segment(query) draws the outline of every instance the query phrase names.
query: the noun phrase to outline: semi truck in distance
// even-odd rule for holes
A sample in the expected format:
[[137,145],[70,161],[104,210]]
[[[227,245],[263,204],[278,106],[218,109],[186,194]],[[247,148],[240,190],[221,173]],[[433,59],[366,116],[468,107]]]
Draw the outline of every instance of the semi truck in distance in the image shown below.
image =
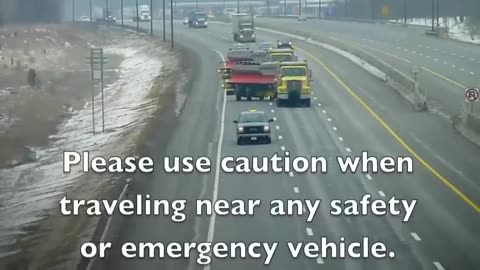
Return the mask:
[[139,5],[138,7],[138,11],[139,21],[149,21],[152,19],[151,15],[150,6],[148,5]]
[[206,28],[208,27],[208,23],[207,19],[208,17],[206,13],[202,11],[194,11],[190,13],[188,19],[188,26],[192,28]]
[[244,13],[232,13],[231,16],[232,31],[233,35],[233,40],[237,42],[256,42],[255,27],[254,17],[252,14]]

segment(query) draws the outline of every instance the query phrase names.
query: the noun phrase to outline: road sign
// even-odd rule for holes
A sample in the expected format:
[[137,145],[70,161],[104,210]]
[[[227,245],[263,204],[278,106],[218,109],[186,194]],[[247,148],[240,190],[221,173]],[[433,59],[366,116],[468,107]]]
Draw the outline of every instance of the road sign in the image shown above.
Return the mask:
[[480,90],[477,88],[469,88],[465,89],[465,101],[468,102],[479,102],[480,100]]

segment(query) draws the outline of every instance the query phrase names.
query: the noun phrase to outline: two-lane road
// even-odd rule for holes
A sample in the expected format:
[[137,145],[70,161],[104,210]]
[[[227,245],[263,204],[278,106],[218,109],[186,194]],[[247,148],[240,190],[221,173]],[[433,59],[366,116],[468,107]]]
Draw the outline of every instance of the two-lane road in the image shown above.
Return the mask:
[[[434,135],[422,127],[433,119],[427,118],[411,122],[416,116],[401,106],[404,101],[367,73],[344,59],[313,46],[301,43],[301,56],[309,61],[313,72],[314,84],[314,99],[311,108],[277,108],[274,102],[265,101],[239,102],[230,97],[224,98],[215,72],[221,57],[218,52],[225,53],[231,45],[229,27],[213,24],[207,29],[189,29],[178,24],[177,42],[189,47],[196,54],[194,85],[166,152],[158,152],[155,157],[158,163],[162,155],[187,156],[208,155],[213,162],[228,156],[271,156],[275,154],[295,156],[325,156],[330,168],[326,174],[273,174],[229,174],[216,170],[206,175],[192,174],[172,175],[158,171],[150,178],[139,183],[135,193],[150,193],[154,198],[186,199],[193,203],[196,198],[233,199],[262,199],[262,205],[254,217],[217,216],[196,218],[191,214],[186,222],[179,224],[170,222],[168,217],[125,217],[121,233],[115,243],[146,241],[181,242],[187,241],[239,242],[279,242],[279,248],[269,268],[262,266],[263,260],[238,260],[215,259],[209,269],[316,269],[321,266],[330,269],[475,269],[480,266],[478,241],[480,237],[478,212],[439,180],[432,170],[447,176],[475,206],[479,204],[476,163],[457,164],[459,157],[450,157],[441,153],[442,162],[409,137],[399,144],[398,139],[413,136],[422,142],[427,138],[435,137],[431,150],[435,153],[450,150],[437,146],[448,139],[455,139],[461,155],[479,159],[478,152],[456,134]],[[347,242],[358,241],[363,237],[386,243],[388,250],[396,252],[394,259],[308,259],[304,257],[293,260],[284,246],[286,241],[297,242],[319,241],[322,236],[336,242],[343,236]],[[373,198],[387,200],[394,196],[400,199],[418,199],[418,204],[410,223],[403,223],[399,217],[351,216],[330,216],[328,201],[338,199],[360,199],[368,192]],[[428,161],[428,167],[416,160],[414,174],[341,173],[336,165],[335,157],[353,155],[365,151],[376,156],[412,156],[410,146]],[[236,145],[233,121],[240,112],[253,108],[265,111],[277,120],[273,123],[273,142],[269,145]],[[195,258],[185,259],[124,259],[117,248],[107,262],[106,269],[201,269],[194,262]],[[272,217],[269,213],[269,201],[275,199],[322,199],[322,204],[314,222],[305,222],[305,217]],[[259,32],[259,40],[275,40],[276,37]],[[443,128],[442,123],[433,122],[430,127]],[[464,173],[465,179],[458,179],[458,171]],[[358,93],[360,101],[348,91]],[[380,113],[381,121],[375,117],[375,111]],[[399,119],[395,117],[398,113],[404,114]]]

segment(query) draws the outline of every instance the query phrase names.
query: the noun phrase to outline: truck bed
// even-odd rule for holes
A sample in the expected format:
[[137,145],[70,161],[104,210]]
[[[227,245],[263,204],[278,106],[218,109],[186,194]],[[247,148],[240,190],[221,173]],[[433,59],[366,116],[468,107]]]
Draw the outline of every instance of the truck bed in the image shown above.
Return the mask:
[[275,78],[276,80],[276,75],[266,75],[254,73],[253,74],[247,73],[241,73],[239,74],[232,74],[230,79],[228,79],[228,83],[233,84],[274,84],[276,83]]

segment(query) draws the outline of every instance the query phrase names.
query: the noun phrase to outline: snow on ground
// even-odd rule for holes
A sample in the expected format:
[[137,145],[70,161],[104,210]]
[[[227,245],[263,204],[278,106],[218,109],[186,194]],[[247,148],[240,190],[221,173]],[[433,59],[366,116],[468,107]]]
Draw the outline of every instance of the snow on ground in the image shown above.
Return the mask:
[[[144,52],[137,43],[137,47],[116,47],[106,48],[104,52],[125,55],[125,59],[120,66],[120,79],[105,88],[105,133],[92,134],[92,125],[91,104],[87,103],[83,109],[74,112],[72,117],[68,119],[60,126],[57,135],[50,136],[52,143],[47,147],[35,149],[38,160],[34,163],[27,164],[7,169],[0,170],[0,244],[0,254],[5,247],[13,244],[16,237],[23,233],[22,229],[28,225],[43,218],[47,212],[55,207],[59,198],[80,179],[82,172],[76,171],[69,174],[63,174],[62,152],[66,150],[81,151],[90,151],[90,157],[120,155],[124,154],[133,143],[147,117],[156,107],[155,100],[149,99],[148,95],[156,77],[160,75],[162,67],[162,61]],[[96,131],[101,133],[101,93],[95,97],[95,116]]]
[[[452,17],[450,18],[439,18],[440,27],[445,27],[449,29],[449,36],[454,39],[461,41],[466,42],[477,44],[480,44],[480,35],[472,36],[469,31],[465,23],[460,22],[459,18]],[[432,22],[432,18],[415,18],[407,20],[407,24],[413,25],[426,26],[431,26]],[[398,22],[403,23],[403,18],[398,20],[392,20],[392,22]],[[436,26],[436,19],[435,24]]]

